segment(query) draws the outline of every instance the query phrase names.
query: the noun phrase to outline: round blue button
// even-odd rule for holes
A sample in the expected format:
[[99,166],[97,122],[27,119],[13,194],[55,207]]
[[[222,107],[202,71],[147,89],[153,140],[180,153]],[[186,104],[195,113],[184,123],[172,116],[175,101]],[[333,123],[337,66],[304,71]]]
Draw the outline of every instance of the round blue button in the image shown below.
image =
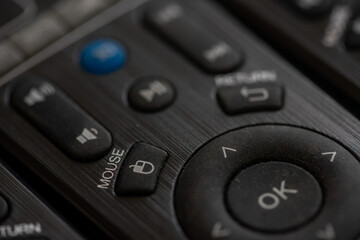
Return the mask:
[[98,39],[87,44],[83,49],[80,58],[80,64],[83,69],[88,72],[94,74],[102,75],[111,73],[121,68],[125,63],[127,59],[127,55],[126,50],[121,44],[113,40],[109,39]]

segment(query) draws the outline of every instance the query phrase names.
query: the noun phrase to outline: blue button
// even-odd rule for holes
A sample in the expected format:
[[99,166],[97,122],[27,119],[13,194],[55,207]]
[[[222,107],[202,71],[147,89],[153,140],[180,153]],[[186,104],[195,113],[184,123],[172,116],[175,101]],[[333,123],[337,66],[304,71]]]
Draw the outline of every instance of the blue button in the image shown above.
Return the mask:
[[127,59],[127,55],[126,50],[121,44],[113,40],[109,39],[99,39],[89,43],[83,48],[80,59],[80,63],[82,68],[86,71],[90,73],[99,75],[108,74],[118,70],[123,67]]

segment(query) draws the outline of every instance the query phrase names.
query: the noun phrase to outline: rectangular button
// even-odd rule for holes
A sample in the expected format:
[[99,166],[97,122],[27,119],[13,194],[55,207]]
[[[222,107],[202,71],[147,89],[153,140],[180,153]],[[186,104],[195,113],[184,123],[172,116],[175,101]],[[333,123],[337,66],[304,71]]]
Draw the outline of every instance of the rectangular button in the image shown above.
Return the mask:
[[128,156],[125,160],[124,164],[121,170],[115,187],[115,191],[117,195],[125,196],[129,196],[148,195],[155,191],[159,175],[164,163],[169,155],[163,150],[148,144],[142,143],[137,143],[131,150]]
[[54,10],[60,16],[70,25],[73,27],[77,26],[88,19],[92,16],[97,13],[112,2],[109,0],[75,0],[77,1],[71,0],[65,0],[67,1],[62,1],[55,5]]
[[0,43],[0,75],[11,69],[13,67],[18,64],[23,60],[24,60],[24,54],[13,44],[9,41],[5,41]]
[[181,49],[186,55],[207,71],[215,73],[227,72],[232,70],[239,66],[243,59],[243,55],[240,51],[235,49],[226,42],[222,37],[215,34],[208,25],[202,24],[192,15],[188,12],[180,5],[176,3],[169,3],[150,10],[147,15],[147,20],[151,27],[161,34],[177,47]]
[[226,113],[230,115],[249,112],[260,111],[273,110],[277,110],[281,108],[283,104],[283,89],[281,86],[273,85],[267,84],[269,85],[240,86],[229,88],[220,89],[217,94],[218,100],[220,105],[224,111]]
[[35,21],[25,28],[13,35],[11,39],[28,55],[31,55],[35,53],[62,36],[67,32],[67,28],[55,14],[49,12],[42,15],[35,20]]
[[11,102],[16,108],[61,149],[72,158],[79,161],[87,161],[99,159],[105,155],[110,148],[112,143],[112,138],[109,132],[83,110],[59,89],[48,81],[42,79],[31,77],[26,77],[17,84],[12,94]]

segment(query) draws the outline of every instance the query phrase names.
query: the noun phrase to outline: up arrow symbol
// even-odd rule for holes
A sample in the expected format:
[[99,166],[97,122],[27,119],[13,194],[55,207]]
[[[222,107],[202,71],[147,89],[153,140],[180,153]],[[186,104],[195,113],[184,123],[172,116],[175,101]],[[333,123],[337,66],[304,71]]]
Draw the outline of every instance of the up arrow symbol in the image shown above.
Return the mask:
[[224,158],[227,158],[227,151],[230,151],[235,152],[238,150],[226,147],[222,147],[222,151],[223,151]]
[[220,222],[216,222],[212,230],[211,235],[211,236],[213,239],[225,237],[229,236],[231,233],[231,231],[229,229],[223,228],[221,223]]
[[322,153],[322,155],[331,155],[330,162],[334,162],[334,160],[336,156],[337,152],[324,152],[326,153]]
[[332,225],[331,224],[327,224],[324,229],[321,229],[316,232],[316,236],[318,239],[327,240],[334,240],[336,238],[335,233],[335,231]]

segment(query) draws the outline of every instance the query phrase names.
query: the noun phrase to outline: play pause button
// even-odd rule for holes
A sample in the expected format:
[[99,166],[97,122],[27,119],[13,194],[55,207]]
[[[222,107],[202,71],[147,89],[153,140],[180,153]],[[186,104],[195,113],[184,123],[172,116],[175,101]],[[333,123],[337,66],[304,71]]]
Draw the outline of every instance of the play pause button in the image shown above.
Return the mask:
[[162,78],[152,77],[147,77],[142,79],[137,83],[133,86],[129,93],[128,99],[131,106],[135,109],[139,111],[146,112],[154,112],[162,110],[169,106],[174,100],[176,95],[175,90],[173,86],[169,81]]

